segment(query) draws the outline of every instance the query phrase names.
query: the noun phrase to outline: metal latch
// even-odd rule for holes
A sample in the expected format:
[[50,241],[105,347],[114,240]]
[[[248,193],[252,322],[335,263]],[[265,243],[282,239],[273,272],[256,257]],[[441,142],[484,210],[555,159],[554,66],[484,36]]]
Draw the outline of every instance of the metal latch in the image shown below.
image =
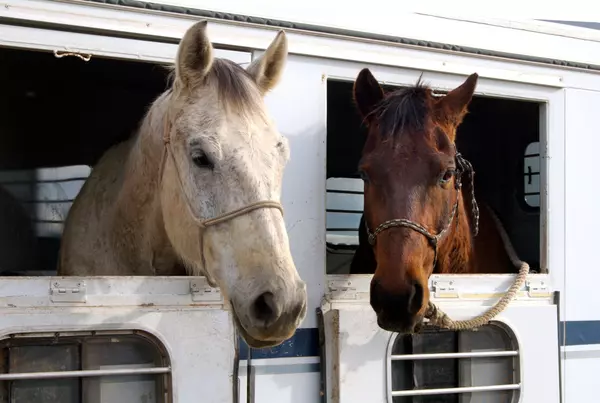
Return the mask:
[[352,282],[349,280],[333,280],[329,282],[328,286],[331,297],[331,299],[357,299],[357,288],[352,286]]
[[432,286],[433,284],[434,298],[459,298],[459,294],[454,285],[454,281],[450,281],[434,280]]
[[190,281],[190,290],[192,297],[192,301],[198,301],[202,302],[211,301],[222,301],[222,295],[219,289],[211,287],[205,279],[195,279]]
[[533,279],[534,280],[526,280],[526,287],[529,297],[539,297],[545,298],[552,296],[546,281]]
[[50,300],[53,302],[80,302],[84,303],[87,302],[86,287],[85,281],[79,280],[62,279],[58,281],[51,281],[50,290]]

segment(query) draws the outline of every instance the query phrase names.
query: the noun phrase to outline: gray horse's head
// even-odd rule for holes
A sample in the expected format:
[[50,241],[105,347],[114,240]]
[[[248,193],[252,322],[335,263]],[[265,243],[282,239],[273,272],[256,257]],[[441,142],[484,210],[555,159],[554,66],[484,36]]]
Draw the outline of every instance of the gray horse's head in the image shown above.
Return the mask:
[[[168,121],[165,129],[169,142],[170,156],[165,162],[162,180],[161,201],[168,237],[191,274],[204,275],[219,286],[231,303],[235,323],[248,344],[254,347],[274,346],[292,336],[306,313],[306,286],[299,276],[292,258],[282,212],[276,207],[280,200],[283,172],[289,157],[288,142],[278,131],[268,114],[263,98],[280,80],[287,56],[287,40],[284,32],[279,32],[264,54],[255,60],[245,69],[230,61],[213,57],[213,48],[206,34],[207,22],[198,22],[189,29],[180,43],[176,62],[173,89],[168,102]],[[262,201],[275,202],[244,212],[239,210]],[[204,227],[201,222],[217,217],[224,218],[217,223]],[[238,211],[231,217],[223,216]]]

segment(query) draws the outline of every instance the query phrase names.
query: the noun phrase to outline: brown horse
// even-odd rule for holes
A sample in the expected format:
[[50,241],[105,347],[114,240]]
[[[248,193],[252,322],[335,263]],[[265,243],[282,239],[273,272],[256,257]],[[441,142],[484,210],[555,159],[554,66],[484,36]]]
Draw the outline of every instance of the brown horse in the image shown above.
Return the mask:
[[456,132],[466,113],[477,83],[477,74],[470,75],[463,84],[443,96],[437,96],[419,80],[415,86],[385,94],[377,81],[368,69],[362,69],[354,85],[355,102],[368,128],[368,133],[359,164],[359,171],[364,182],[364,211],[359,230],[359,246],[351,266],[351,273],[375,273],[371,282],[370,303],[377,315],[379,325],[382,329],[402,333],[411,332],[423,317],[429,302],[428,278],[433,273],[511,273],[515,271],[502,239],[504,230],[489,206],[483,206],[480,213],[475,196],[472,166],[458,152],[455,145]]

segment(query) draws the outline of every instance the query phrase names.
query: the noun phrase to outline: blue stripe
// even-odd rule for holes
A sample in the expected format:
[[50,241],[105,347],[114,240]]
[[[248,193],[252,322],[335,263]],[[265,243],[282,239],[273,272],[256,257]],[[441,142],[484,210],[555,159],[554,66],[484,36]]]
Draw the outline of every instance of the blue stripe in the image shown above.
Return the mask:
[[600,321],[596,320],[591,321],[572,321],[560,322],[559,329],[559,340],[561,345],[572,346],[579,345],[600,344]]
[[[297,357],[312,357],[319,356],[319,336],[317,328],[299,328],[292,337],[276,347],[260,349],[252,349],[252,359],[284,358]],[[242,361],[248,358],[248,346],[240,337],[239,342],[239,356]]]
[[[319,349],[318,328],[299,328],[292,337],[276,347],[261,349],[252,349],[252,359],[286,358],[293,357],[315,357],[319,356]],[[563,321],[559,322],[559,339],[560,345],[573,346],[577,345],[600,344],[600,320],[594,320],[592,321]],[[240,360],[246,360],[248,356],[248,346],[240,337]]]

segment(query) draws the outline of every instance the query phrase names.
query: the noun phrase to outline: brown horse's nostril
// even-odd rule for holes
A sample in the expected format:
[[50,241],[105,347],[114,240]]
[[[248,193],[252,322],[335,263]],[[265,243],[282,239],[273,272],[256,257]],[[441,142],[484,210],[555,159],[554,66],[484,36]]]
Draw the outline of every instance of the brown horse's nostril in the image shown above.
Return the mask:
[[268,326],[274,322],[278,318],[279,314],[273,293],[269,292],[266,292],[257,297],[254,303],[253,308],[255,318],[263,322],[264,322],[265,326]]
[[425,296],[424,286],[415,280],[402,284],[403,286],[393,290],[386,289],[378,279],[373,279],[371,283],[370,304],[377,315],[378,325],[383,329],[394,332],[404,332],[412,330],[418,318],[417,316],[423,304]]
[[411,314],[415,314],[421,309],[423,302],[424,293],[421,284],[415,281],[412,288],[411,294],[409,298],[408,305],[408,309]]

